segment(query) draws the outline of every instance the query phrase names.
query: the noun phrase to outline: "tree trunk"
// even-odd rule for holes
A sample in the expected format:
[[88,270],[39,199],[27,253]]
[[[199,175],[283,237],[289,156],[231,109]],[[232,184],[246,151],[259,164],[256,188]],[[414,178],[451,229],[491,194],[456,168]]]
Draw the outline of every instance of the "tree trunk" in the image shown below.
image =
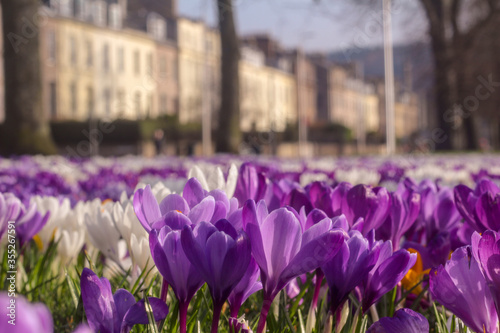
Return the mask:
[[219,116],[218,129],[216,133],[216,152],[237,153],[241,140],[241,135],[239,123],[239,44],[235,26],[232,0],[217,0],[221,46],[221,104]]
[[454,130],[452,117],[450,117],[450,110],[453,110],[453,104],[451,96],[452,91],[451,80],[451,73],[452,69],[449,59],[449,51],[445,40],[432,35],[432,48],[434,59],[434,64],[435,68],[434,73],[435,97],[436,112],[438,119],[439,132],[443,133],[443,135],[433,135],[433,139],[437,150],[452,150],[454,147],[453,142]]
[[39,35],[39,25],[40,19],[38,12],[40,0],[2,0],[2,13],[4,48],[5,98],[5,122],[0,135],[0,150],[4,155],[19,154],[48,154],[57,152],[51,137],[49,122],[42,110],[42,90]]

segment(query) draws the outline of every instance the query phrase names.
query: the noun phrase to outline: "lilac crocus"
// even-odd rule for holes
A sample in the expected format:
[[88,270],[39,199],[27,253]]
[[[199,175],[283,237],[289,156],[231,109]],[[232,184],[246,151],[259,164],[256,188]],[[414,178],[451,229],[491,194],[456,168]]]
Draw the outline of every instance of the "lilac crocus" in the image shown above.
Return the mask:
[[50,211],[43,215],[37,211],[37,207],[36,204],[30,204],[27,209],[21,205],[21,212],[18,217],[16,221],[16,234],[19,239],[20,245],[21,247],[30,240],[44,227],[48,220]]
[[6,232],[8,228],[8,221],[16,221],[21,212],[22,203],[17,197],[10,193],[6,193],[4,194],[0,193],[0,241]]
[[468,327],[477,332],[493,333],[497,331],[498,320],[494,302],[484,277],[479,267],[478,263],[474,257],[470,246],[464,246],[456,250],[452,253],[451,258],[444,266],[442,265],[432,270],[429,275],[429,289],[433,298],[444,306],[464,322]]
[[500,192],[500,190],[497,185],[488,179],[482,179],[478,181],[474,190],[464,185],[459,185],[454,188],[454,196],[456,207],[466,222],[478,232],[483,232],[488,229],[499,230],[498,222],[493,218],[495,209],[498,212],[497,196]]
[[388,317],[381,318],[378,322],[374,323],[367,331],[367,333],[429,333],[429,324],[427,319],[422,315],[410,309],[404,308],[395,312],[394,316],[392,318]]
[[187,312],[190,301],[194,295],[204,283],[203,279],[196,268],[191,263],[187,257],[182,247],[181,240],[181,229],[186,225],[192,225],[187,217],[180,213],[174,211],[167,214],[165,221],[166,225],[159,230],[153,229],[150,233],[150,248],[152,256],[158,270],[163,277],[165,282],[170,285],[179,302],[179,317],[181,333],[186,333],[187,316]]
[[[111,286],[109,282],[106,278],[100,278],[90,269],[84,267],[81,277],[81,289],[83,305],[89,326],[94,332],[109,333],[118,333],[129,332],[134,325],[139,324],[147,325],[149,322],[145,299],[137,302],[131,293],[123,289],[119,289],[113,294],[111,290]],[[164,302],[157,298],[149,297],[148,301],[151,307],[155,321],[160,321],[166,318],[168,311],[168,307]]]
[[347,207],[343,213],[344,213],[351,226],[360,218],[364,219],[363,235],[366,235],[370,230],[379,228],[386,219],[390,212],[390,196],[385,188],[378,187],[372,188],[371,186],[361,185],[356,185],[347,192],[345,200]]
[[360,285],[362,301],[362,309],[364,313],[385,294],[394,288],[400,282],[417,260],[417,255],[410,253],[404,249],[393,252],[391,241],[384,242],[378,241],[373,244],[372,251],[379,251],[377,260],[374,266]]
[[248,200],[243,207],[243,224],[252,245],[252,253],[261,270],[261,279],[263,286],[263,304],[257,332],[263,333],[267,316],[271,303],[278,293],[293,279],[305,273],[313,271],[331,259],[338,251],[344,242],[346,235],[342,229],[331,230],[332,220],[326,219],[316,224],[304,232],[296,214],[292,213],[290,209],[280,208],[268,214],[266,205],[262,200],[257,204],[252,200]]
[[251,254],[250,242],[247,235],[244,231],[237,232],[231,224],[226,220],[220,220],[214,224],[206,222],[201,222],[192,229],[190,226],[185,226],[182,231],[181,238],[182,247],[186,256],[206,282],[210,290],[213,302],[213,320],[211,333],[218,332],[218,323],[223,304],[226,302],[230,294],[240,281],[246,272],[250,262]]
[[250,296],[256,292],[262,289],[262,283],[258,279],[260,275],[260,270],[256,262],[252,257],[245,273],[239,283],[235,287],[231,293],[228,299],[230,306],[230,313],[231,317],[237,318],[240,309],[242,305],[246,300]]
[[393,245],[393,249],[396,250],[400,248],[400,240],[405,233],[415,222],[418,216],[420,209],[420,194],[415,192],[408,194],[404,194],[396,192],[390,194],[391,198],[391,206],[389,215],[385,221],[376,232],[379,239],[391,240]]
[[9,296],[7,292],[0,292],[0,307],[2,310],[2,318],[0,321],[0,332],[19,333],[24,333],[28,332],[33,333],[52,333],[54,330],[52,317],[50,312],[44,304],[40,303],[30,304],[23,296],[18,295],[14,298]]
[[330,308],[332,315],[336,316],[337,310],[342,307],[348,296],[368,275],[377,261],[380,248],[371,249],[368,241],[358,231],[352,231],[349,238],[341,247],[338,253],[329,261],[321,266],[327,281],[329,288]]
[[[173,211],[179,212],[188,217],[190,221],[194,224],[204,221],[215,222],[223,218],[227,218],[235,223],[239,220],[238,216],[233,214],[237,211],[238,203],[236,199],[229,200],[224,192],[218,189],[209,192],[205,191],[197,179],[191,177],[186,184],[183,191],[182,196],[177,194],[171,194],[165,197],[159,204],[153,194],[149,185],[144,189],[140,189],[136,191],[133,202],[134,210],[140,222],[146,231],[150,232],[152,228],[161,228],[163,219],[165,215]],[[236,216],[233,219],[232,215]]]
[[267,189],[266,177],[263,173],[258,171],[255,166],[250,163],[243,163],[240,168],[237,182],[234,194],[234,197],[238,199],[240,206],[244,204],[246,200],[251,199],[257,201],[263,199],[266,193]]
[[500,240],[500,236],[496,231],[488,230],[481,235],[475,232],[472,237],[472,250],[475,258],[478,262],[480,268],[483,273],[492,296],[496,307],[497,314],[500,314]]

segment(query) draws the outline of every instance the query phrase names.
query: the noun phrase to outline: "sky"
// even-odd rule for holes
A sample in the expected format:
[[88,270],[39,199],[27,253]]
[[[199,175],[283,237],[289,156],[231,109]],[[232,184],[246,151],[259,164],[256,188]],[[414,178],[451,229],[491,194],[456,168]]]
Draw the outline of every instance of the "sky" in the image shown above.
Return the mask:
[[[268,33],[277,39],[286,47],[294,48],[299,47],[310,52],[342,51],[351,48],[361,48],[379,46],[383,44],[382,29],[382,0],[380,0],[380,6],[355,5],[353,0],[232,0],[236,9],[236,21],[238,33],[243,36],[253,33]],[[426,38],[426,29],[425,18],[417,0],[396,0],[393,10],[393,31],[395,44],[408,43]],[[193,18],[206,18],[211,25],[216,25],[216,13],[215,0],[179,0],[179,14]],[[362,2],[367,0],[356,0]]]

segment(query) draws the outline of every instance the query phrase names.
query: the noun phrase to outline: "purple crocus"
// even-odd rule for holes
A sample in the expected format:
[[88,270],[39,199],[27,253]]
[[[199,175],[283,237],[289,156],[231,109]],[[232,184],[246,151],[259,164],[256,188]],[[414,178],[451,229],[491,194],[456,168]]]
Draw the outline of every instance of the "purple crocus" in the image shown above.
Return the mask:
[[24,333],[28,332],[33,333],[51,333],[54,331],[51,313],[45,305],[41,303],[30,304],[23,296],[19,295],[14,298],[9,296],[7,292],[0,292],[0,307],[2,310],[2,318],[0,321],[0,332],[19,333]]
[[388,317],[381,318],[378,322],[374,323],[367,331],[367,333],[429,333],[429,324],[427,319],[422,315],[410,309],[404,308],[395,312],[394,316],[392,318]]
[[383,224],[376,231],[378,239],[391,240],[393,245],[393,249],[396,250],[400,248],[400,240],[405,233],[415,222],[418,216],[420,209],[420,193],[412,192],[411,194],[394,192],[390,194],[391,198],[391,206],[389,215]]
[[16,221],[21,212],[22,203],[17,197],[12,194],[8,193],[4,194],[0,193],[0,241],[8,228],[8,221]]
[[153,259],[158,270],[163,277],[165,282],[169,284],[174,292],[179,302],[179,316],[181,333],[186,333],[187,316],[187,312],[190,301],[194,295],[204,283],[203,279],[196,268],[191,263],[187,257],[182,247],[181,240],[181,229],[186,225],[192,225],[187,217],[180,213],[174,211],[167,214],[165,221],[166,225],[159,230],[153,229],[150,233],[150,248]]
[[214,224],[206,222],[201,222],[192,229],[190,226],[185,226],[182,231],[181,238],[182,247],[186,256],[199,273],[207,283],[212,297],[214,310],[213,314],[212,333],[217,332],[219,319],[223,304],[226,302],[230,294],[240,281],[246,272],[250,262],[251,254],[250,242],[247,235],[244,231],[237,232],[231,224],[226,220],[220,220]]
[[16,221],[16,234],[19,239],[20,245],[21,247],[40,231],[44,227],[48,220],[50,212],[47,212],[44,216],[35,209],[37,209],[36,204],[32,204],[26,208],[22,205],[21,208],[21,212],[18,217]]
[[265,202],[261,201],[256,205],[253,200],[248,200],[243,207],[243,224],[252,245],[252,253],[261,270],[261,279],[263,286],[263,304],[257,332],[263,333],[267,316],[271,303],[278,293],[293,279],[305,273],[313,271],[331,259],[338,251],[344,242],[346,235],[342,229],[331,230],[332,220],[326,219],[316,224],[304,232],[296,214],[292,213],[290,208],[280,208],[268,214]]
[[240,206],[244,204],[246,200],[251,199],[257,201],[263,199],[266,193],[267,189],[266,179],[265,175],[257,170],[255,166],[250,163],[243,163],[240,168],[237,181],[236,188],[234,193],[234,197],[238,199]]
[[236,213],[238,207],[238,203],[236,199],[229,200],[224,192],[220,190],[215,190],[208,192],[204,190],[197,179],[191,177],[186,184],[183,191],[182,196],[177,194],[171,194],[165,197],[159,205],[148,184],[145,189],[138,189],[134,196],[133,204],[136,215],[146,231],[150,232],[152,228],[160,228],[165,224],[161,222],[168,213],[175,211],[182,213],[194,224],[204,221],[215,222],[223,218],[227,218],[234,223],[238,223],[240,219]]
[[377,261],[380,248],[371,249],[368,241],[358,231],[350,231],[350,237],[341,247],[338,253],[329,261],[321,266],[327,281],[329,287],[330,307],[331,312],[335,317],[337,310],[342,307],[348,296],[368,275]]
[[[84,267],[81,277],[81,289],[83,305],[89,326],[94,332],[109,333],[118,333],[129,332],[135,324],[140,324],[147,325],[149,322],[145,299],[137,302],[131,293],[123,289],[119,289],[113,294],[111,290],[111,286],[109,282],[106,278],[100,278],[90,269]],[[148,301],[151,307],[155,321],[160,321],[166,318],[168,311],[168,306],[158,298],[150,297]]]
[[396,286],[403,278],[409,270],[415,263],[418,255],[410,253],[404,249],[393,252],[391,241],[384,242],[378,241],[373,244],[372,251],[378,251],[378,257],[374,266],[360,285],[362,302],[362,309],[364,313],[385,294]]
[[494,218],[495,212],[498,212],[498,201],[497,197],[500,192],[500,190],[497,185],[490,180],[483,178],[477,182],[475,189],[473,190],[464,185],[459,185],[454,188],[454,196],[456,207],[466,222],[478,232],[483,232],[488,229],[499,230],[500,226],[497,219]]
[[483,273],[492,296],[496,307],[497,314],[500,314],[500,235],[492,230],[488,230],[481,235],[475,232],[472,237],[472,250],[475,258],[478,262],[480,268]]
[[359,217],[364,219],[363,235],[366,235],[370,230],[378,228],[386,219],[390,212],[390,197],[386,189],[381,187],[372,188],[371,186],[363,185],[356,185],[347,192],[345,199],[348,207],[343,212],[351,226],[358,221]]
[[429,275],[429,289],[433,298],[444,306],[464,322],[468,327],[477,332],[482,332],[491,333],[496,332],[498,321],[494,302],[484,277],[479,267],[478,263],[474,257],[470,246],[464,246],[456,250],[452,253],[451,258],[446,264],[432,270]]
[[242,305],[246,300],[250,296],[256,292],[262,289],[262,284],[258,279],[260,274],[260,270],[254,258],[252,257],[245,273],[240,281],[233,290],[230,295],[228,299],[230,306],[230,313],[231,317],[237,318],[240,309]]

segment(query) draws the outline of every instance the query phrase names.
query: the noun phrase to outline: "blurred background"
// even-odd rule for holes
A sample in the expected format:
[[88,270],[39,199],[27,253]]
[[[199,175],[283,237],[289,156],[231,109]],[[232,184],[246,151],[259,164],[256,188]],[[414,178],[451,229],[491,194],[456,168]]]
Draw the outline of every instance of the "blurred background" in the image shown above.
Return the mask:
[[421,154],[436,151],[487,151],[500,149],[500,0],[109,0],[1,0],[3,48],[0,87],[0,153],[7,156],[14,154],[61,154],[78,157],[136,154],[151,156],[159,154],[187,156],[220,153],[259,154],[295,157],[404,153]]

